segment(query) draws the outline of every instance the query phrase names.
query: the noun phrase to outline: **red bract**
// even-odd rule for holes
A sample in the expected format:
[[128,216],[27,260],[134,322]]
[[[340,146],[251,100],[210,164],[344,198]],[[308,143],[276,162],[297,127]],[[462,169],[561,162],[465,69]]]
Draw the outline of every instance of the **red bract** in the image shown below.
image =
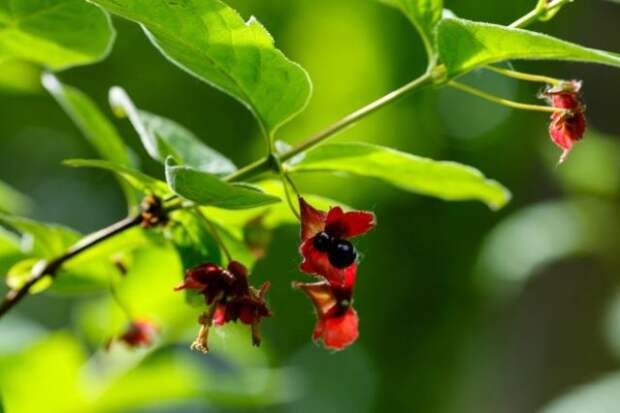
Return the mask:
[[314,305],[317,319],[312,338],[316,341],[321,340],[326,348],[337,350],[341,350],[354,342],[358,337],[358,317],[356,312],[352,306],[352,291],[349,289],[334,288],[327,280],[315,283],[293,283],[293,287],[303,290],[310,298]]
[[258,325],[262,318],[272,315],[264,299],[269,286],[266,282],[261,288],[257,290],[249,286],[247,269],[239,262],[231,261],[226,269],[212,263],[206,263],[188,270],[187,269],[185,281],[174,290],[179,291],[185,289],[197,289],[204,295],[206,304],[211,306],[208,312],[202,315],[199,320],[202,327],[198,337],[191,347],[204,352],[208,352],[208,335],[209,327],[214,324],[220,326],[226,323],[239,321],[252,327],[252,339],[254,345],[260,345],[260,336],[258,330]]
[[349,239],[364,234],[375,227],[375,217],[373,213],[360,211],[345,212],[339,207],[331,208],[327,213],[317,210],[307,203],[303,198],[299,198],[301,217],[301,235],[302,243],[300,247],[300,252],[304,259],[300,266],[301,271],[326,278],[332,284],[347,288],[352,287],[355,279],[355,271],[357,254]]
[[544,95],[552,106],[556,108],[565,109],[565,112],[556,112],[551,115],[551,123],[549,127],[549,133],[553,142],[564,151],[559,162],[561,163],[565,161],[573,146],[576,142],[582,139],[585,133],[587,125],[585,114],[585,106],[582,101],[580,92],[582,83],[575,80],[564,82],[558,86],[545,90]]
[[124,333],[116,339],[108,342],[105,347],[108,349],[113,341],[121,342],[130,348],[147,347],[151,345],[155,336],[159,330],[155,324],[147,320],[136,320],[131,322]]

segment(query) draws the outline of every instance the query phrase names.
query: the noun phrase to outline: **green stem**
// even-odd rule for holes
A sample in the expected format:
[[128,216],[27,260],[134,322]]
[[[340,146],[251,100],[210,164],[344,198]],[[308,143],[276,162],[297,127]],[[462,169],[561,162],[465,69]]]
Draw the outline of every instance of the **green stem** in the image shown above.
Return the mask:
[[548,113],[565,112],[565,109],[551,107],[547,106],[527,104],[516,102],[496,96],[472,87],[455,81],[451,81],[447,84],[451,87],[493,102],[505,106],[522,110],[528,110]]
[[509,27],[514,28],[524,28],[537,21],[544,15],[548,13],[552,12],[568,3],[572,2],[572,0],[555,0],[551,1],[547,0],[539,0],[535,8],[531,11],[517,20],[512,23]]
[[368,105],[354,112],[338,121],[329,127],[308,138],[279,156],[280,160],[284,162],[309,149],[317,145],[326,139],[343,130],[351,126],[367,116],[402,97],[412,91],[432,83],[432,70],[428,70],[425,74],[382,97]]
[[557,86],[561,84],[563,80],[556,79],[548,76],[532,74],[500,68],[498,67],[489,65],[484,67],[486,69],[500,74],[504,76],[520,80],[547,84]]

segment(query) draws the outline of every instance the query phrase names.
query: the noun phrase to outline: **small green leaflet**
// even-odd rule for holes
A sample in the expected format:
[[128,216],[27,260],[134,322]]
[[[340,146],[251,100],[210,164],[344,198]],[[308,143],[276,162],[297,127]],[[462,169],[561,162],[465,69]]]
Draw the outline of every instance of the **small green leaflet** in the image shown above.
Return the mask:
[[543,34],[520,29],[515,29],[499,25],[477,22],[454,18],[442,20],[438,27],[437,36],[438,49],[442,63],[446,66],[448,77],[452,78],[463,74],[483,65],[509,60],[519,59],[526,60],[563,60],[603,64],[620,67],[620,54],[588,48]]
[[168,184],[177,195],[201,205],[210,206],[226,209],[247,209],[279,202],[279,198],[266,194],[256,187],[246,184],[226,182],[214,175],[199,171],[188,166],[179,166],[170,157],[166,162],[166,176]]
[[379,0],[385,3],[401,10],[409,19],[414,25],[420,33],[428,50],[434,50],[434,30],[436,26],[442,18],[443,4],[443,0]]
[[206,262],[221,264],[221,256],[219,248],[213,237],[210,233],[203,218],[193,211],[184,210],[174,211],[171,215],[171,221],[168,225],[165,230],[166,237],[171,241],[177,251],[185,269],[191,268]]
[[[113,124],[107,118],[90,98],[76,88],[63,84],[53,74],[43,74],[42,81],[44,86],[73,121],[83,134],[95,148],[101,157],[123,168],[128,168],[133,166],[129,151]],[[119,180],[130,207],[136,205],[139,201],[136,193],[125,181]]]
[[103,169],[113,173],[125,181],[128,185],[145,194],[153,194],[162,197],[170,194],[171,192],[166,183],[139,171],[128,167],[103,160],[90,159],[71,159],[63,161],[63,164],[74,167],[85,167]]
[[148,154],[157,161],[164,163],[167,157],[171,156],[178,162],[208,173],[219,175],[226,175],[236,171],[235,165],[227,158],[218,152],[203,144],[195,135],[185,128],[171,120],[137,109],[125,91],[119,87],[113,87],[109,94],[110,103],[114,111],[119,115],[127,116],[137,132]]
[[17,59],[41,65],[53,70],[59,70],[78,65],[93,63],[105,57],[111,48],[115,35],[108,15],[98,8],[81,0],[37,0],[19,1],[1,0],[0,5],[0,60]]
[[67,248],[76,242],[81,238],[81,234],[65,226],[40,222],[27,218],[4,214],[0,214],[0,224],[5,224],[30,237],[29,241],[25,243],[28,247],[28,252],[38,257],[45,258],[53,258],[65,252]]
[[0,182],[0,212],[19,213],[24,213],[29,211],[32,207],[32,202],[29,198],[7,184],[1,181]]
[[258,120],[264,133],[272,135],[277,128],[304,109],[311,94],[311,83],[308,75],[302,67],[286,58],[283,53],[274,47],[274,39],[254,17],[245,22],[235,10],[218,0],[89,0],[117,15],[139,23],[146,29],[148,37],[165,56],[184,70],[235,98],[248,107]]
[[453,162],[442,162],[416,156],[384,147],[362,143],[335,143],[322,145],[308,151],[303,159],[298,163],[287,167],[293,172],[342,172],[380,179],[404,190],[427,195],[450,201],[463,200],[479,200],[486,203],[491,209],[498,209],[504,206],[511,198],[509,191],[497,182],[487,179],[476,169]]

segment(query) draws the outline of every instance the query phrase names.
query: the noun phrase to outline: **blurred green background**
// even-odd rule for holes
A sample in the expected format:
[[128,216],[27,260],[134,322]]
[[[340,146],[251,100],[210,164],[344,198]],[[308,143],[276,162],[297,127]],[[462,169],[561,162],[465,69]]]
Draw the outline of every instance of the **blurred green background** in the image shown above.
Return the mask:
[[[378,214],[379,227],[357,243],[363,254],[356,294],[362,337],[350,350],[332,354],[309,342],[315,316],[305,297],[289,288],[292,280],[305,280],[297,270],[298,228],[278,228],[266,257],[255,265],[256,282],[271,278],[270,304],[276,316],[264,322],[265,345],[259,350],[250,347],[246,331],[233,328],[213,337],[213,353],[206,357],[188,352],[197,327],[192,314],[179,328],[177,339],[151,352],[101,354],[97,333],[108,322],[104,311],[97,311],[98,295],[71,298],[42,293],[28,299],[0,325],[0,355],[13,379],[0,390],[0,396],[23,399],[23,411],[86,412],[93,410],[115,412],[360,412],[407,411],[430,412],[611,412],[620,410],[620,335],[619,242],[620,152],[617,96],[620,89],[620,75],[607,67],[560,63],[514,62],[514,68],[559,78],[583,78],[591,130],[563,167],[555,167],[559,152],[547,137],[547,115],[509,110],[455,91],[427,89],[399,101],[333,139],[375,142],[436,159],[457,161],[475,166],[513,191],[513,201],[497,214],[480,203],[452,203],[406,194],[369,180],[313,174],[296,179],[301,188]],[[308,70],[316,88],[309,108],[280,132],[280,138],[294,143],[418,75],[426,68],[423,47],[413,28],[401,14],[372,0],[230,0],[243,16],[256,15],[274,36],[279,47]],[[95,152],[52,98],[38,87],[38,74],[24,72],[27,91],[0,91],[0,178],[35,201],[27,215],[87,232],[106,226],[126,213],[122,194],[113,178],[104,172],[62,167],[62,159],[96,157]],[[63,71],[58,77],[93,97],[111,118],[106,94],[112,85],[122,85],[140,107],[176,120],[241,166],[263,154],[263,144],[250,113],[234,100],[177,69],[157,52],[137,25],[114,18],[118,36],[112,55],[100,64]],[[565,7],[552,22],[533,27],[559,37],[607,50],[620,51],[620,5],[606,1],[584,0]],[[136,258],[139,275],[132,288],[147,293],[151,301],[182,305],[182,300],[170,301],[178,263],[165,248]],[[534,0],[446,2],[446,6],[462,17],[507,24],[531,9]],[[468,74],[467,82],[514,100],[535,101],[538,88],[487,72]],[[128,121],[115,122],[147,171],[161,177],[161,167],[147,157]]]

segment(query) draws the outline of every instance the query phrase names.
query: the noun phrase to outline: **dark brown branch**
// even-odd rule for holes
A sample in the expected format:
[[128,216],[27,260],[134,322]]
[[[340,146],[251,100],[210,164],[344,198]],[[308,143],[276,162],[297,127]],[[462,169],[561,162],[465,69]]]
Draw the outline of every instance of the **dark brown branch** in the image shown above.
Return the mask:
[[50,261],[33,275],[23,286],[16,290],[9,291],[0,305],[0,318],[2,317],[28,295],[31,288],[45,276],[55,277],[58,271],[64,263],[83,252],[104,241],[141,223],[143,218],[141,214],[140,215],[128,217],[110,226],[92,234],[84,238],[74,245],[64,254]]

